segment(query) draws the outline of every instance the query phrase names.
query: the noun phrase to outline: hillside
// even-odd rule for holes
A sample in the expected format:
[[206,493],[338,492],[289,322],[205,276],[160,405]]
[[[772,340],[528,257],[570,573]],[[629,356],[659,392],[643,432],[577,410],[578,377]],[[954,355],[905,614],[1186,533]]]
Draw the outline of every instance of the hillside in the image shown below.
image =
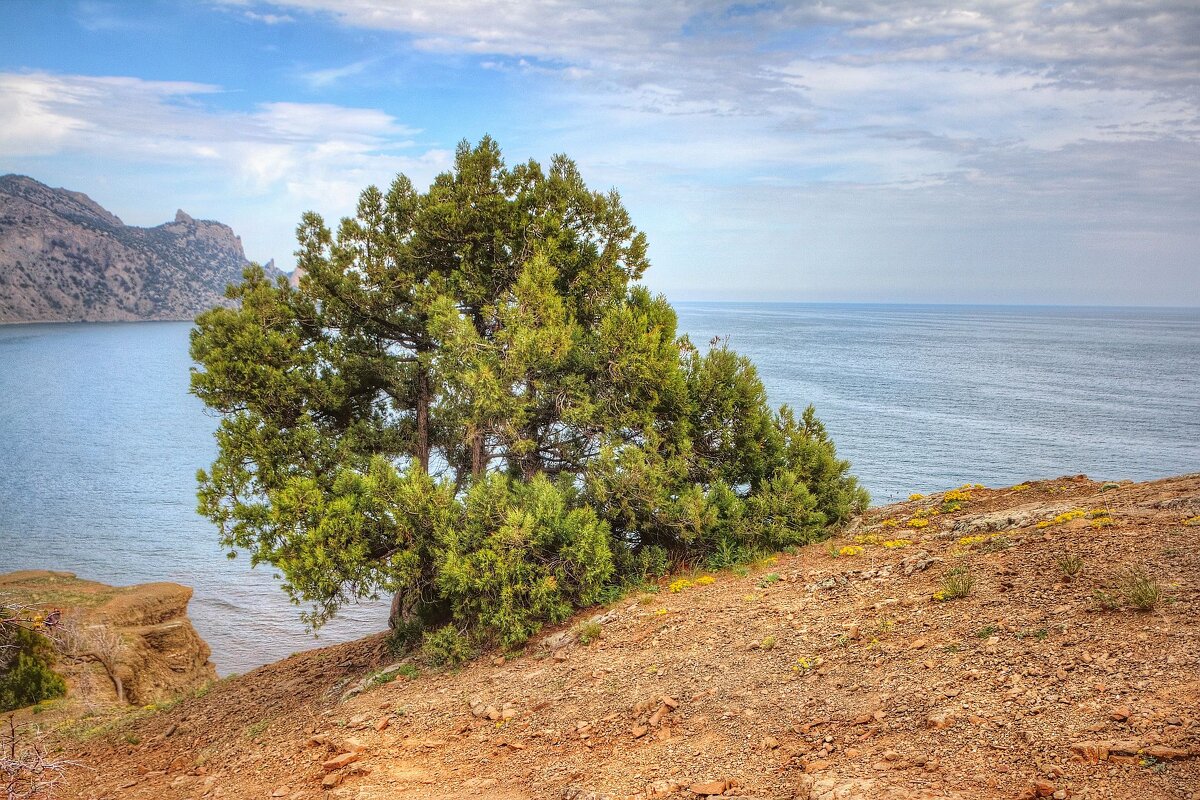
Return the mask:
[[247,263],[240,240],[229,227],[217,222],[196,220],[179,210],[173,221],[151,228],[130,227],[82,193],[51,188],[23,175],[0,176],[0,323],[47,321],[98,321],[192,319],[198,312],[223,302],[224,286],[239,279]]
[[[924,798],[1194,798],[1200,780],[1200,474],[1141,484],[1101,484],[1078,476],[1001,489],[968,488],[873,510],[834,540],[740,570],[703,573],[589,612],[517,653],[490,655],[456,672],[390,668],[383,635],[305,653],[216,684],[201,696],[124,721],[83,720],[59,730],[63,754],[80,762],[63,797],[81,798],[469,798],[679,798],[718,794],[758,798],[897,800]],[[952,584],[965,567],[975,581],[968,596],[955,599]],[[1151,582],[1130,583],[1130,569],[1156,579],[1164,596],[1151,603]]]

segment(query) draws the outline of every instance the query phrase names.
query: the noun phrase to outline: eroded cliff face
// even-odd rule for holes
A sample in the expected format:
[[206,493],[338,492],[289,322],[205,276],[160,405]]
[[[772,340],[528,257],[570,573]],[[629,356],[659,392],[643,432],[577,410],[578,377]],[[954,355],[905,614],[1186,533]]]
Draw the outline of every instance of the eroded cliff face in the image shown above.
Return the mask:
[[[223,293],[227,284],[239,281],[247,263],[240,238],[226,224],[195,219],[180,210],[173,221],[151,228],[130,227],[82,193],[51,188],[23,175],[0,176],[0,322],[173,320],[192,319],[198,312],[226,302]],[[280,274],[271,266],[268,274]]]
[[74,698],[88,704],[121,702],[141,706],[162,702],[198,689],[217,678],[209,647],[194,629],[186,613],[193,589],[175,583],[155,583],[119,588],[80,579],[68,572],[24,571],[0,575],[0,595],[48,609],[58,608],[63,611],[62,622],[55,634],[62,655],[56,668],[68,681]]

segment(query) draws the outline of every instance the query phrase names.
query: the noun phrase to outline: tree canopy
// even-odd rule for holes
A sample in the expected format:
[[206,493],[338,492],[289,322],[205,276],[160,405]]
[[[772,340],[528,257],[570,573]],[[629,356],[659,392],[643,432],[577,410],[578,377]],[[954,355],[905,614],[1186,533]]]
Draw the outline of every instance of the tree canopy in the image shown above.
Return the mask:
[[617,193],[589,191],[572,160],[556,155],[546,170],[535,161],[508,167],[496,143],[486,137],[476,145],[459,144],[454,165],[422,194],[401,174],[386,192],[369,186],[334,233],[316,213],[305,214],[298,228],[299,289],[252,266],[227,295],[237,303],[201,314],[192,333],[193,392],[221,415],[218,459],[199,475],[199,509],[219,526],[222,544],[277,567],[293,600],[313,605],[308,620],[319,625],[345,603],[387,592],[395,597],[393,623],[441,629],[437,635],[514,644],[624,582],[639,581],[679,563],[738,558],[752,551],[806,542],[865,506],[866,498],[813,412],[771,408],[753,364],[716,339],[704,353],[678,332],[672,307],[638,282],[648,266],[645,236],[635,229]]

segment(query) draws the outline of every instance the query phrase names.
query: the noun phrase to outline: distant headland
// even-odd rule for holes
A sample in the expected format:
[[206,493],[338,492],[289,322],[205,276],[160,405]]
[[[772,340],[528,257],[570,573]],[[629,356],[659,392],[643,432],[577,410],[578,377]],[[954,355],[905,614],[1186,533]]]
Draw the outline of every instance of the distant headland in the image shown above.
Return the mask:
[[[151,228],[131,227],[83,193],[47,186],[31,178],[12,174],[0,177],[0,323],[90,321],[190,320],[199,312],[224,302],[225,285],[238,281],[247,262],[240,239],[230,227],[219,222],[194,219],[180,209],[173,221]],[[279,275],[272,262],[267,265],[268,275]]]

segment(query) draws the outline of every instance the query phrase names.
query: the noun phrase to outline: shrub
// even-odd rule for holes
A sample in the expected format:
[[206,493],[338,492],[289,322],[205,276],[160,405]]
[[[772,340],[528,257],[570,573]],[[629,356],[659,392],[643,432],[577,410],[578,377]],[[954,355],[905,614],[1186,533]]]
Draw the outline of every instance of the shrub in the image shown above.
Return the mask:
[[1119,589],[1121,594],[1130,605],[1139,610],[1146,611],[1152,610],[1162,599],[1163,593],[1157,579],[1142,569],[1132,569],[1122,576],[1119,583]]
[[1082,569],[1083,563],[1082,557],[1074,553],[1067,553],[1060,557],[1058,561],[1058,568],[1061,574],[1068,580],[1074,579]]
[[432,666],[457,666],[471,659],[476,654],[468,637],[452,625],[446,625],[436,630],[425,634],[423,642],[423,652],[426,659]]
[[973,574],[968,567],[956,567],[949,570],[942,579],[939,590],[934,596],[938,599],[948,601],[967,597],[972,593],[975,581]]
[[577,607],[595,604],[614,571],[607,527],[588,506],[571,508],[572,487],[554,484],[541,474],[526,483],[495,474],[476,484],[467,495],[463,525],[439,532],[441,551],[437,586],[448,603],[453,619],[465,630],[474,630],[481,639],[493,639],[506,646],[518,644],[536,633],[543,624],[565,621]]
[[36,704],[42,701],[63,696],[66,692],[66,686],[62,678],[52,670],[53,652],[51,645],[42,635],[12,622],[6,617],[0,617],[0,646],[6,648],[0,655],[0,713]]

